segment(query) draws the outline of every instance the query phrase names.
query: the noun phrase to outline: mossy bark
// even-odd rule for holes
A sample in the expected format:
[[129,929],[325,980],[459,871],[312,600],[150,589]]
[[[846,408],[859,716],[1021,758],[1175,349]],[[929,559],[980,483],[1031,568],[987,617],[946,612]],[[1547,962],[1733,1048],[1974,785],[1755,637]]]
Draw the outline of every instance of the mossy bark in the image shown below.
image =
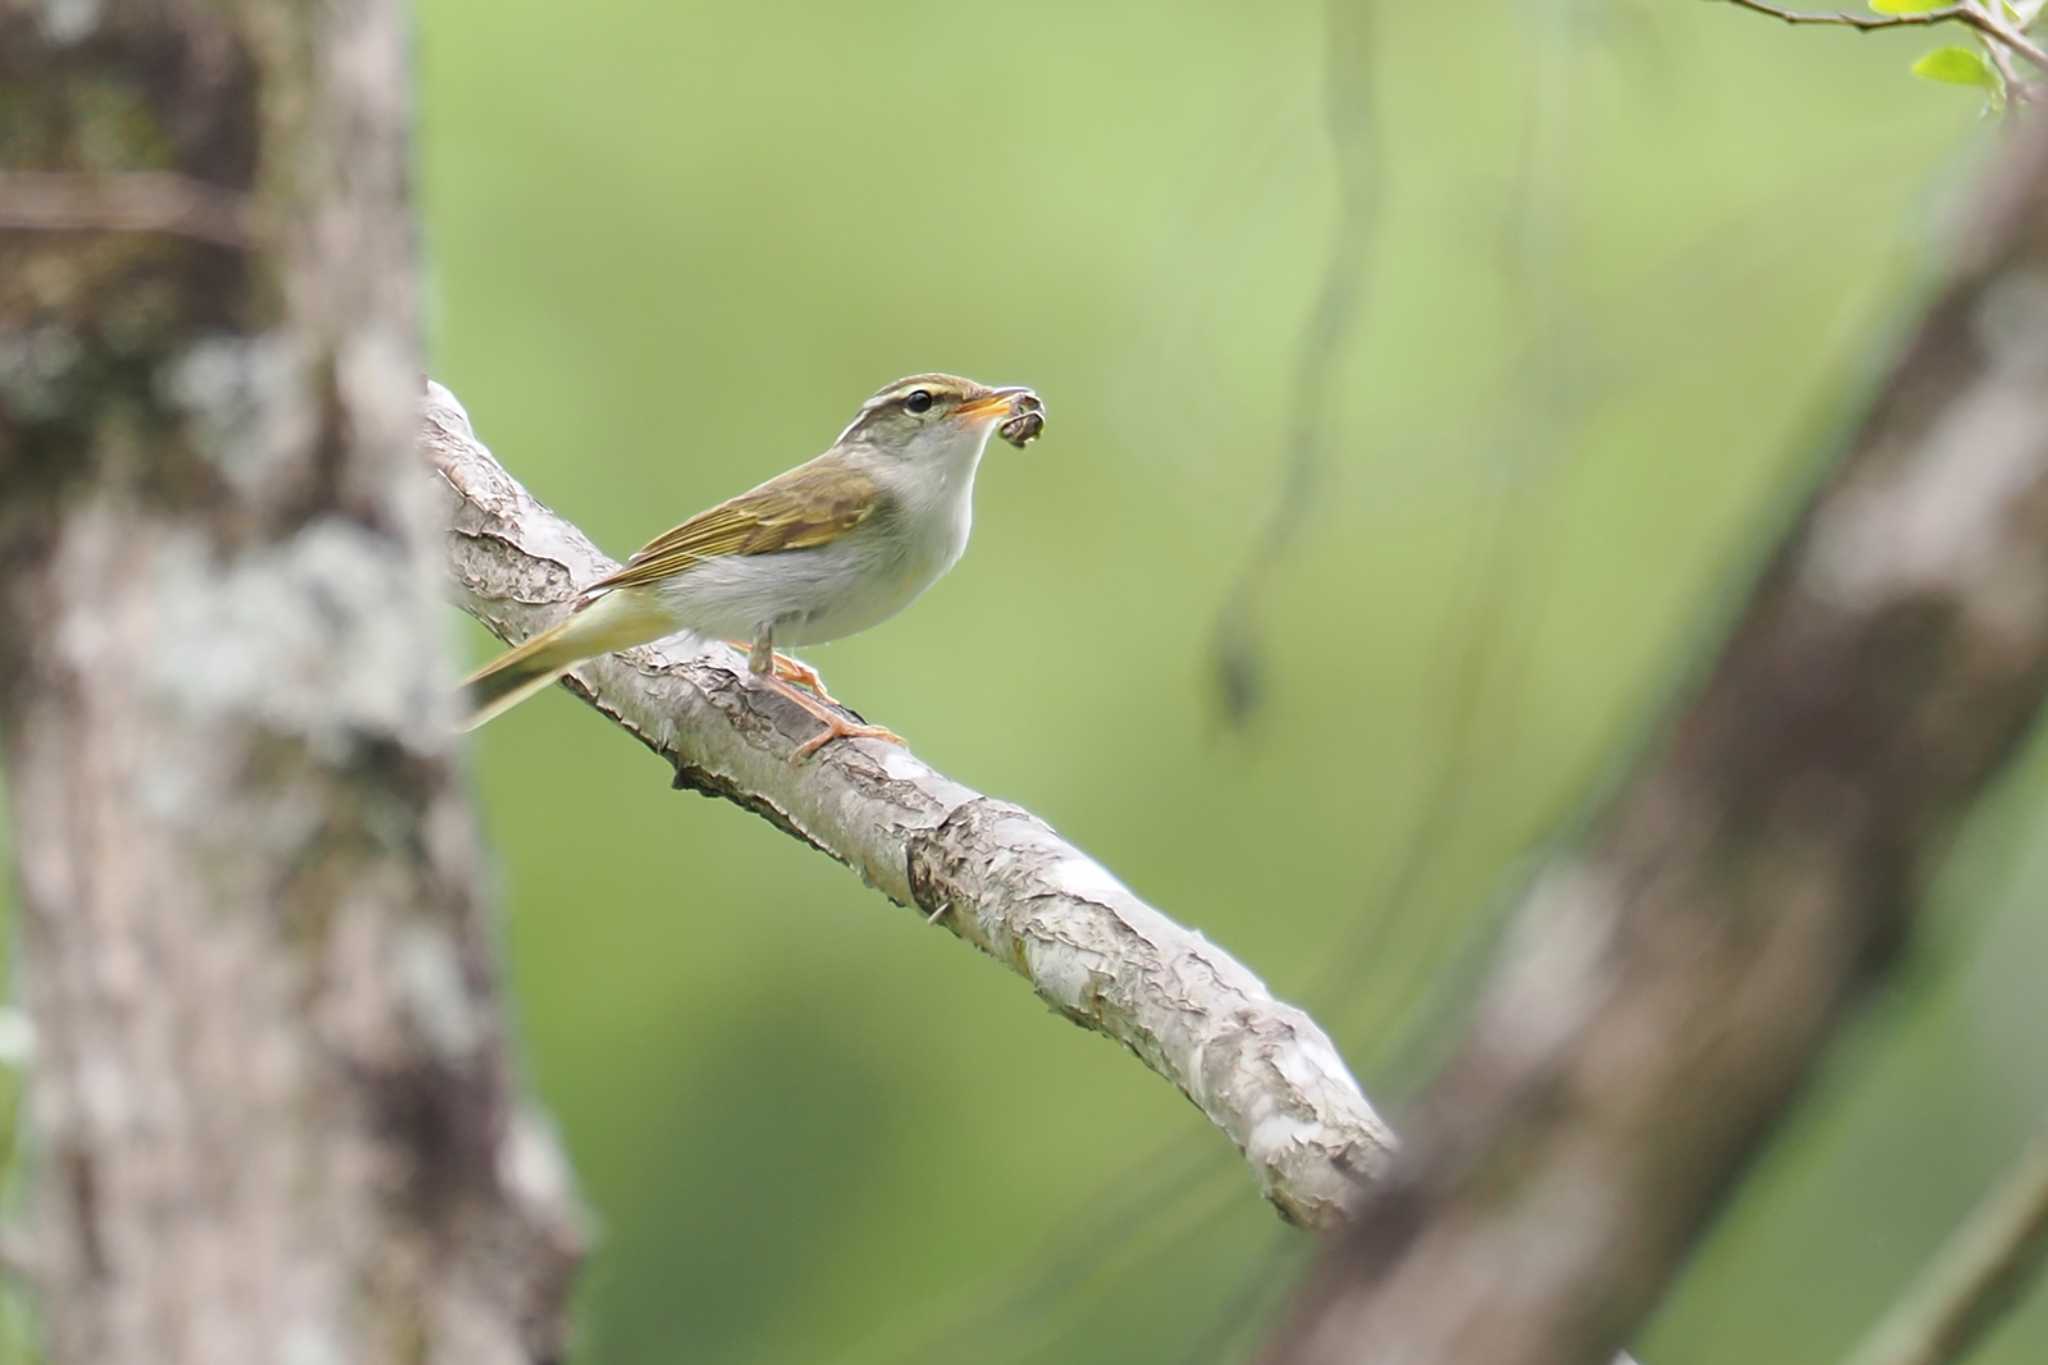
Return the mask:
[[58,1362],[517,1361],[556,1358],[578,1238],[572,1196],[549,1137],[520,1104],[507,1050],[479,858],[448,716],[434,503],[414,464],[419,381],[407,181],[405,15],[400,3],[0,2],[0,733],[16,830],[23,990],[38,1038],[29,1105],[38,1154],[31,1245],[51,1357]]

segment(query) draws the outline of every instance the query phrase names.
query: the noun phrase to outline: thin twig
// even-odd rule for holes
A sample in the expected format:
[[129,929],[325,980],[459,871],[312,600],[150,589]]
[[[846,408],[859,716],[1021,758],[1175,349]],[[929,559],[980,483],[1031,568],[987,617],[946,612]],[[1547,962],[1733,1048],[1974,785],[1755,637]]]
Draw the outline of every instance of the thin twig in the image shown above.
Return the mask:
[[256,235],[251,210],[242,195],[176,174],[160,172],[81,173],[13,171],[0,173],[0,230],[157,232],[230,248],[247,248]]
[[1226,722],[1243,725],[1260,704],[1264,669],[1258,617],[1268,577],[1312,513],[1323,482],[1340,396],[1342,367],[1354,352],[1365,302],[1366,272],[1374,248],[1384,169],[1376,145],[1372,92],[1371,7],[1351,0],[1329,0],[1324,18],[1328,38],[1323,111],[1337,174],[1339,210],[1329,255],[1312,309],[1300,335],[1289,403],[1287,450],[1276,504],[1257,537],[1252,556],[1218,614],[1214,662]]
[[2031,102],[2029,87],[2020,79],[2010,51],[2000,44],[1985,44],[1986,57],[1997,73],[2005,89],[2017,105]]
[[2037,1135],[2019,1162],[1942,1247],[1914,1287],[1875,1328],[1850,1359],[1850,1365],[1938,1365],[1963,1359],[1988,1327],[2018,1301],[2048,1252],[2048,1129]]
[[1790,10],[1758,0],[1723,0],[1723,2],[1795,25],[1813,25],[1846,27],[1865,32],[1905,27],[1926,27],[1957,22],[2021,56],[2043,71],[2048,71],[2048,53],[2017,31],[2009,28],[1993,15],[1970,4],[1957,4],[1917,13],[1889,15],[1861,15],[1844,12],[1807,12]]

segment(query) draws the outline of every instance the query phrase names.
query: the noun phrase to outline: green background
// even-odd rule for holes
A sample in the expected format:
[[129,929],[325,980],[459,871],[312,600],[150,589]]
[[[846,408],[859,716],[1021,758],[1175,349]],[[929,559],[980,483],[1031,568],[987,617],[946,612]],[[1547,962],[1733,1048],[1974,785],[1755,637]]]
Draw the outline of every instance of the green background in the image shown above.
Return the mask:
[[[1960,187],[1994,130],[1971,92],[1912,81],[1904,69],[1934,38],[1791,29],[1713,3],[1378,5],[1365,51],[1332,53],[1323,10],[1304,4],[532,4],[426,0],[419,19],[420,149],[432,363],[509,469],[614,553],[821,448],[875,386],[926,367],[1039,387],[1051,416],[1040,444],[989,452],[966,561],[902,618],[808,656],[836,691],[953,777],[1038,811],[1160,907],[1215,939],[1321,1018],[1390,1116],[1428,1071],[1522,877],[1614,773],[1714,630],[1910,311]],[[530,1083],[560,1124],[600,1232],[580,1293],[580,1362],[1199,1361],[1241,1359],[1304,1249],[1260,1201],[1242,1164],[1187,1103],[1115,1046],[1057,1021],[1018,979],[742,811],[667,790],[667,771],[585,708],[550,693],[480,733],[474,749]],[[1908,968],[1867,1011],[1637,1347],[1651,1365],[1828,1360],[1844,1352],[2021,1144],[2048,1104],[2040,822],[2048,765],[2030,758],[1964,835]],[[1264,662],[1265,703],[1243,731],[1221,724],[1211,668],[1219,614],[1275,506],[1297,412],[1297,343],[1331,252],[1338,186],[1325,91],[1365,111],[1375,209],[1353,348],[1337,367],[1329,445],[1297,534],[1265,571],[1251,650]],[[2035,1301],[1978,1358],[2015,1364],[2048,1358],[2048,1303]],[[450,615],[470,658],[489,643]]]
[[[1792,30],[1711,4],[1375,6],[1365,51],[1339,50],[1317,4],[512,6],[429,0],[421,19],[422,143],[434,362],[509,468],[614,552],[822,447],[873,387],[925,367],[1038,386],[1052,411],[1042,443],[990,452],[970,556],[908,614],[811,656],[837,690],[960,780],[1034,808],[1174,916],[1198,926],[1327,1022],[1371,1092],[1395,1112],[1468,992],[1486,928],[1550,838],[1606,778],[1715,624],[1905,316],[1984,128],[1973,93],[1910,80],[1903,68],[1934,39]],[[604,1232],[584,1284],[585,1361],[1229,1360],[1297,1254],[1228,1148],[1184,1101],[1109,1043],[1061,1024],[1013,977],[737,809],[667,793],[660,765],[568,698],[549,697],[481,733],[478,761],[534,1086],[559,1118]],[[1827,1359],[1853,1340],[2021,1142],[2045,1104],[2041,860],[2025,858],[2024,813],[1978,837],[1907,981],[1875,1010],[1640,1346],[1654,1364]],[[1262,580],[1266,704],[1245,734],[1221,726],[1209,667],[1220,608],[1253,556],[1287,459],[1300,335],[1332,249],[1338,182],[1325,96],[1365,111],[1376,205],[1354,350],[1338,371],[1329,455],[1298,536]],[[1989,1360],[2048,1356],[2048,1310],[2009,1323]]]

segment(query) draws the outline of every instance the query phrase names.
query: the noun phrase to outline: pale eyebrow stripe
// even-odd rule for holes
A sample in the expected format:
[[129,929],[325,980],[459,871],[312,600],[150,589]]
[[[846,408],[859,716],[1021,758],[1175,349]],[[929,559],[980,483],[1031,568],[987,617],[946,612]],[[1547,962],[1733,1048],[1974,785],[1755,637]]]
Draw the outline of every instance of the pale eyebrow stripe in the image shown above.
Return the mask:
[[921,388],[932,392],[935,398],[958,400],[965,395],[955,385],[932,379],[917,379],[879,393],[864,402],[854,419],[841,431],[835,442],[843,441],[866,416],[892,403],[901,401],[911,392]]

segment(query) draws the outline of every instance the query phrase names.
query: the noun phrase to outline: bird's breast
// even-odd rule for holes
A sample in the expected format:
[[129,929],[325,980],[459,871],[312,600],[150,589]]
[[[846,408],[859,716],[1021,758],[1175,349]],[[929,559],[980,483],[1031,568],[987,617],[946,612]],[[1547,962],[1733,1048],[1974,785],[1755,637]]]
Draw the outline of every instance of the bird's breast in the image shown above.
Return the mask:
[[971,528],[971,500],[966,489],[940,486],[903,494],[893,492],[871,518],[834,545],[845,569],[844,590],[821,599],[799,619],[789,619],[779,631],[794,643],[821,642],[860,632],[900,612],[954,566],[964,552]]

